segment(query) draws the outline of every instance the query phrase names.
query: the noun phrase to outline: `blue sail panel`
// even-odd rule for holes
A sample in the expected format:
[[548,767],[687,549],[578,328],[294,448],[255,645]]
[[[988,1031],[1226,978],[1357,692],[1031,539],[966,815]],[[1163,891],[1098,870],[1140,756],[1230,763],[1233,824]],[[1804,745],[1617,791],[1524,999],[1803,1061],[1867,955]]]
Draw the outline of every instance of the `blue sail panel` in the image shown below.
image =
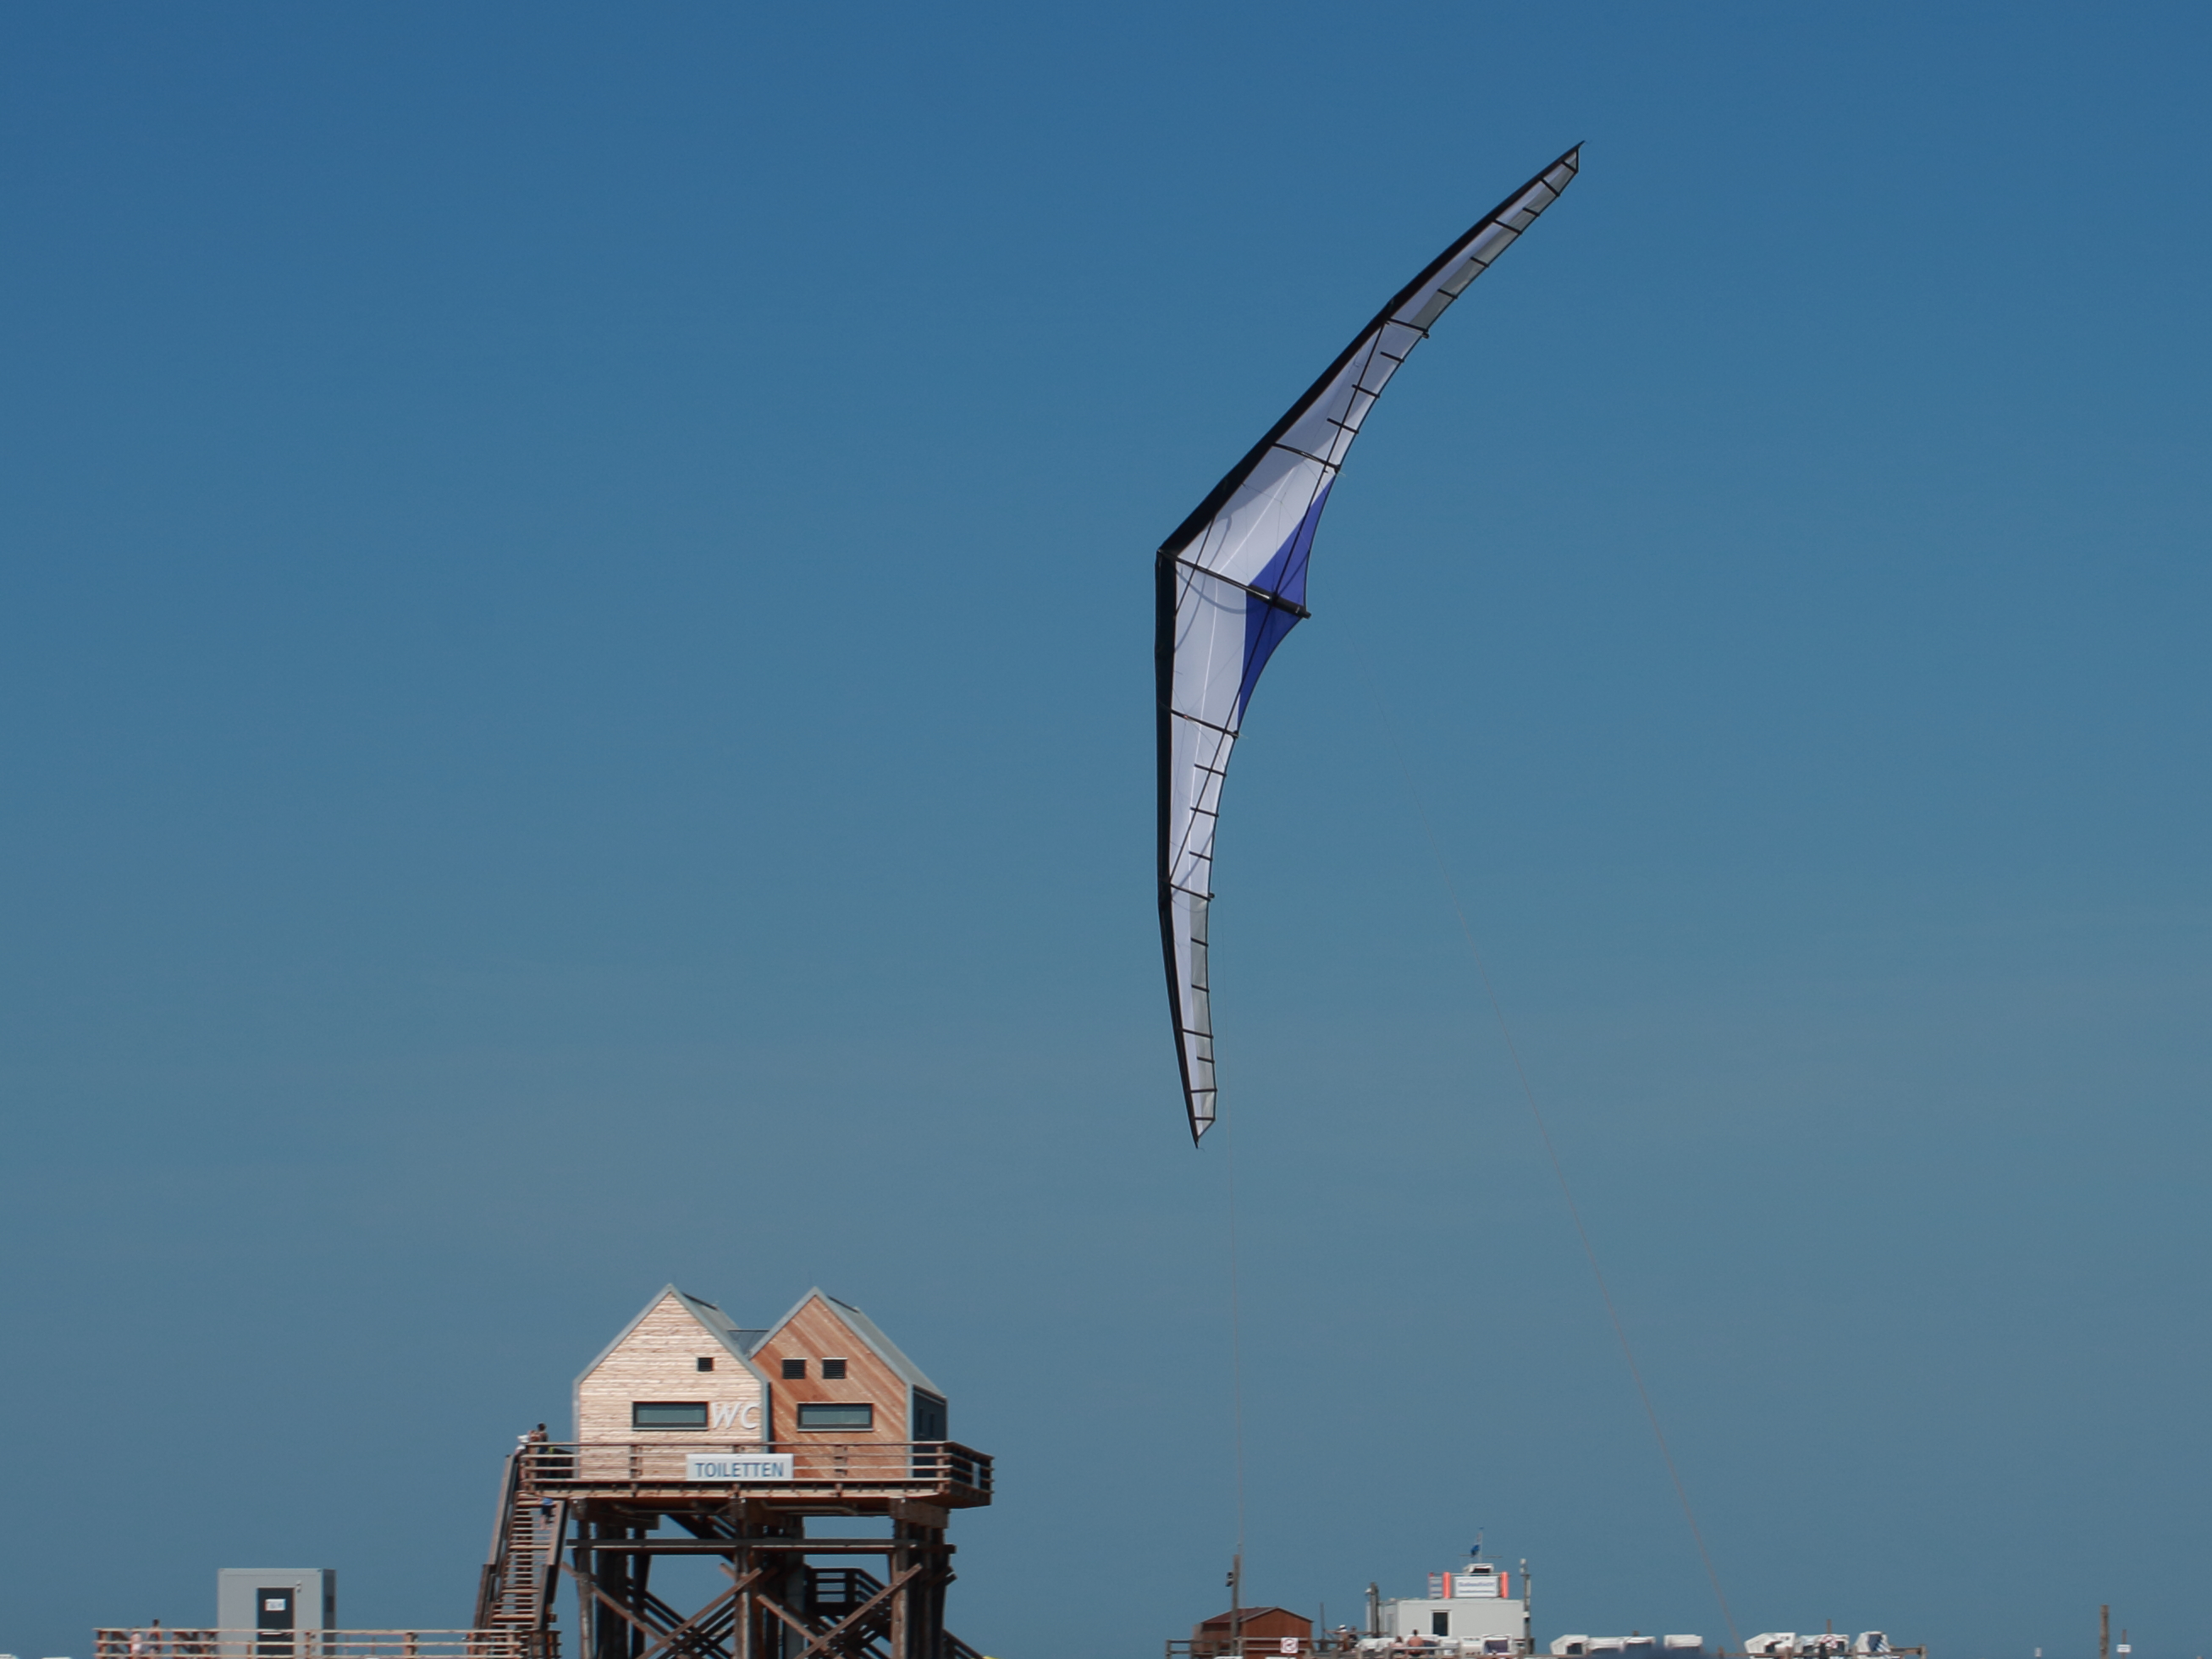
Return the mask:
[[1276,647],[1300,619],[1296,613],[1255,595],[1248,599],[1244,671],[1238,691],[1236,710],[1239,726],[1261,672]]
[[1308,562],[1316,530],[1334,479],[1326,482],[1293,532],[1249,585],[1259,591],[1248,593],[1245,622],[1244,663],[1235,705],[1236,719],[1231,724],[1239,727],[1261,674],[1276,647],[1302,617]]

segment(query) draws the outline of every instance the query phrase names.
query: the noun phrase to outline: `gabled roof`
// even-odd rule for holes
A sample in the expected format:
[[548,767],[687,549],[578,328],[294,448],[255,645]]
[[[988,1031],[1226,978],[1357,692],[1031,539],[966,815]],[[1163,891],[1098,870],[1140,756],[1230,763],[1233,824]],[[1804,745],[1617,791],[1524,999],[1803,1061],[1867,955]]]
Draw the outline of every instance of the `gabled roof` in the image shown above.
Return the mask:
[[656,1293],[576,1379],[580,1383],[609,1358],[662,1302],[672,1297],[747,1370],[765,1384],[767,1377],[752,1365],[749,1355],[760,1339],[760,1333],[741,1330],[718,1306],[686,1293],[671,1283]]
[[941,1399],[944,1393],[858,1308],[827,1295],[817,1288],[810,1290],[760,1340],[763,1342],[781,1331],[813,1298],[819,1297],[887,1366],[909,1386]]
[[1270,1614],[1283,1614],[1310,1626],[1313,1621],[1303,1613],[1278,1607],[1248,1607],[1223,1613],[1203,1621],[1198,1628],[1201,1631],[1216,1629],[1227,1630],[1234,1624],[1240,1626],[1262,1615]]

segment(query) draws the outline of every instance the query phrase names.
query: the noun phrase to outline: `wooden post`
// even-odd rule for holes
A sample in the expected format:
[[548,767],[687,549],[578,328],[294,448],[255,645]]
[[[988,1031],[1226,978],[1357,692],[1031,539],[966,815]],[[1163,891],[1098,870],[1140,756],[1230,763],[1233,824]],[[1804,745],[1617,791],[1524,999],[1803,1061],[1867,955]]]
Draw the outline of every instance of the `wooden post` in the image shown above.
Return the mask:
[[[909,1582],[902,1585],[894,1594],[890,1612],[889,1650],[892,1659],[916,1659],[913,1652],[915,1632],[913,1616],[914,1585]],[[903,1520],[892,1521],[893,1547],[888,1560],[888,1578],[896,1584],[913,1562],[913,1552],[908,1546],[913,1529],[909,1522]]]
[[[737,1601],[732,1632],[732,1659],[754,1659],[757,1649],[755,1622],[757,1617],[752,1591],[749,1589],[741,1591]],[[755,1553],[745,1547],[732,1553],[731,1571],[742,1581],[755,1567]],[[736,1526],[741,1538],[750,1538],[751,1528],[744,1517],[747,1506],[740,1502],[734,1506],[740,1516]]]
[[946,1659],[945,1619],[947,1589],[953,1577],[945,1545],[945,1529],[942,1525],[925,1529],[924,1535],[932,1547],[932,1570],[927,1574],[927,1625],[925,1638],[929,1648],[925,1659]]
[[590,1593],[588,1575],[593,1565],[586,1541],[594,1531],[592,1523],[580,1516],[576,1528],[573,1577],[576,1578],[577,1592],[576,1659],[596,1659],[593,1618],[594,1600]]
[[2100,1608],[2098,1654],[2100,1659],[2110,1659],[2109,1604],[2101,1604]]

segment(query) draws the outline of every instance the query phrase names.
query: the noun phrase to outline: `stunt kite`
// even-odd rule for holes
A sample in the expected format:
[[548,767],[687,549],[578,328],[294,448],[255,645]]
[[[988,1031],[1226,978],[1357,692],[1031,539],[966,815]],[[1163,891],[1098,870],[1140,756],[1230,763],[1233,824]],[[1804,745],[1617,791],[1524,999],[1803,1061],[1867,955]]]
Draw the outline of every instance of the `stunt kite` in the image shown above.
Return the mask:
[[1232,748],[1259,676],[1280,641],[1305,617],[1307,562],[1318,521],[1346,453],[1383,386],[1446,308],[1565,191],[1578,169],[1579,146],[1560,157],[1466,232],[1398,293],[1159,548],[1157,557],[1156,665],[1158,693],[1159,918],[1182,1080],[1194,1143],[1214,1122],[1217,1097],[1207,958],[1212,856],[1221,789]]

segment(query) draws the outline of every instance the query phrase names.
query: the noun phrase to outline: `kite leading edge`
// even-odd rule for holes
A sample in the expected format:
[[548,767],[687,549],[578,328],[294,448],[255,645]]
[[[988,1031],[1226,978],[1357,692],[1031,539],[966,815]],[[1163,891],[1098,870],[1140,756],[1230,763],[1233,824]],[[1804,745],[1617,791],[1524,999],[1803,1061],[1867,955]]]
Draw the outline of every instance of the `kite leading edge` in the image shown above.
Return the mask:
[[1194,1144],[1214,1121],[1216,1092],[1207,961],[1207,921],[1215,828],[1227,763],[1253,690],[1273,651],[1308,612],[1304,604],[1308,559],[1316,526],[1346,453],[1382,389],[1437,318],[1565,190],[1578,170],[1579,145],[1558,159],[1455,241],[1394,297],[1158,550],[1156,665],[1158,689],[1159,910],[1168,983],[1184,1095]]

